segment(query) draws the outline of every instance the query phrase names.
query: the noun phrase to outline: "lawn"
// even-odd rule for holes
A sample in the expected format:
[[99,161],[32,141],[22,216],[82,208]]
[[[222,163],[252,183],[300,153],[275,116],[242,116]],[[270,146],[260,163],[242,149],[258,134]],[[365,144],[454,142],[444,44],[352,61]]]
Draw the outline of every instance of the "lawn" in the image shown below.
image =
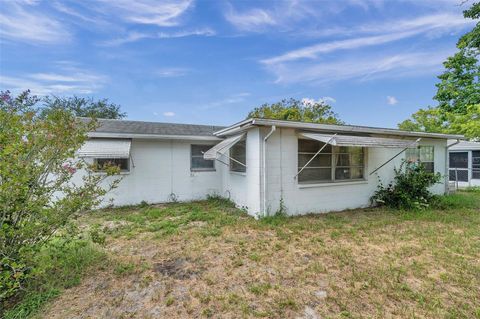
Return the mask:
[[108,262],[92,269],[76,286],[66,289],[43,308],[39,316],[45,318],[187,318],[195,317],[232,318],[386,318],[480,318],[480,192],[449,195],[438,204],[442,209],[402,212],[384,209],[367,209],[291,218],[275,217],[256,221],[225,200],[211,199],[206,201],[104,210],[81,216],[78,221],[81,228],[101,244],[98,248],[107,252]]

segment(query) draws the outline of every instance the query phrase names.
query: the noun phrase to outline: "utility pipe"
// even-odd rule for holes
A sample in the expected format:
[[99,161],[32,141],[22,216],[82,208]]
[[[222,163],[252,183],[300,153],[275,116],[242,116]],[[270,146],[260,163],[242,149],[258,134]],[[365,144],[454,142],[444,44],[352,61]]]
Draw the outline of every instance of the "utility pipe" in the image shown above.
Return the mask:
[[263,195],[263,214],[265,215],[267,214],[266,207],[266,200],[267,202],[266,195],[267,186],[266,161],[266,144],[268,139],[276,130],[276,126],[272,124],[270,132],[264,137],[263,144]]

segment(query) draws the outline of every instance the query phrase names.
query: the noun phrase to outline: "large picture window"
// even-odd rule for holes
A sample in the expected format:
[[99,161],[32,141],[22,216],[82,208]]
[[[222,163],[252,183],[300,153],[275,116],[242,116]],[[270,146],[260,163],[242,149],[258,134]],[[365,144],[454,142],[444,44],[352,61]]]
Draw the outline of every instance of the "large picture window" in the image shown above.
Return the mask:
[[365,150],[361,147],[335,147],[331,145],[326,145],[319,141],[304,139],[298,139],[298,172],[302,169],[323,146],[325,146],[320,154],[317,155],[302,171],[298,176],[299,183],[317,183],[356,180],[360,180],[364,179],[365,173]]
[[213,145],[191,145],[191,171],[210,171],[215,170],[215,161],[213,160],[208,160],[204,159],[204,153],[209,150],[212,146]]
[[418,162],[423,164],[427,172],[434,173],[434,146],[420,146],[417,148],[410,148],[406,150],[406,160],[412,162]]
[[98,171],[103,172],[105,171],[105,168],[115,166],[119,167],[120,171],[123,172],[129,172],[130,168],[129,162],[130,162],[128,158],[95,158],[94,161],[96,167]]
[[237,172],[246,172],[246,166],[245,166],[239,163],[247,164],[246,163],[246,141],[245,140],[241,141],[240,141],[233,146],[230,150],[230,171]]

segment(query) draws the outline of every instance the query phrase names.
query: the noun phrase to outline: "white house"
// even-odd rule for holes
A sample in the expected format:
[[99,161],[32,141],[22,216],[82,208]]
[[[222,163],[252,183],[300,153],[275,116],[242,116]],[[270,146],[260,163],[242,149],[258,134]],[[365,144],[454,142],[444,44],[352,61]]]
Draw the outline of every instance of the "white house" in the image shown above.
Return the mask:
[[[115,206],[137,204],[143,201],[153,203],[202,199],[214,194],[229,198],[253,216],[272,215],[282,207],[290,215],[332,211],[369,206],[369,199],[377,187],[379,179],[386,183],[392,180],[395,168],[406,158],[423,162],[428,169],[447,176],[447,139],[462,140],[463,136],[430,133],[410,132],[391,129],[342,125],[332,125],[261,119],[248,119],[225,128],[210,126],[115,120],[100,120],[100,128],[89,134],[90,140],[78,151],[78,156],[101,165],[107,161],[116,163],[121,167],[123,178],[119,187],[109,194]],[[444,193],[449,184],[445,180],[434,186],[431,190],[438,194]]]
[[480,186],[480,142],[476,142],[462,141],[449,148],[449,173],[450,181],[457,182],[459,187]]

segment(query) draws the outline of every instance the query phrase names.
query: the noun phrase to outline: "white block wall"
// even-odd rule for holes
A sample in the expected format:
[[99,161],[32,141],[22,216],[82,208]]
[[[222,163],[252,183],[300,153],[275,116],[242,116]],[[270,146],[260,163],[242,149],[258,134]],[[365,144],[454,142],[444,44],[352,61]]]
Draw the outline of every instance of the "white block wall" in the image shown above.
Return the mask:
[[106,203],[112,197],[114,205],[118,206],[139,204],[143,200],[149,203],[159,203],[171,201],[171,193],[175,195],[178,201],[186,201],[204,199],[210,194],[221,194],[222,188],[221,169],[218,169],[219,163],[215,163],[217,171],[190,172],[190,144],[214,144],[210,141],[184,141],[152,140],[132,139],[131,154],[133,159],[130,163],[130,172],[122,175],[122,180],[117,188],[110,192],[106,197]]
[[[295,215],[320,212],[334,211],[369,206],[369,199],[376,189],[379,176],[385,184],[392,180],[394,175],[393,168],[399,166],[404,155],[400,156],[379,170],[378,174],[368,175],[366,181],[359,182],[329,183],[313,185],[300,185],[294,177],[297,172],[297,158],[298,138],[294,129],[278,129],[267,142],[267,213],[274,214],[279,208],[281,198],[289,215]],[[367,172],[370,172],[398,153],[402,149],[370,148],[367,152]],[[421,144],[435,146],[435,170],[445,176],[445,158],[446,140],[423,140]],[[440,195],[445,192],[444,178],[441,183],[432,187],[432,191]],[[262,135],[267,133],[269,129],[265,129]]]

